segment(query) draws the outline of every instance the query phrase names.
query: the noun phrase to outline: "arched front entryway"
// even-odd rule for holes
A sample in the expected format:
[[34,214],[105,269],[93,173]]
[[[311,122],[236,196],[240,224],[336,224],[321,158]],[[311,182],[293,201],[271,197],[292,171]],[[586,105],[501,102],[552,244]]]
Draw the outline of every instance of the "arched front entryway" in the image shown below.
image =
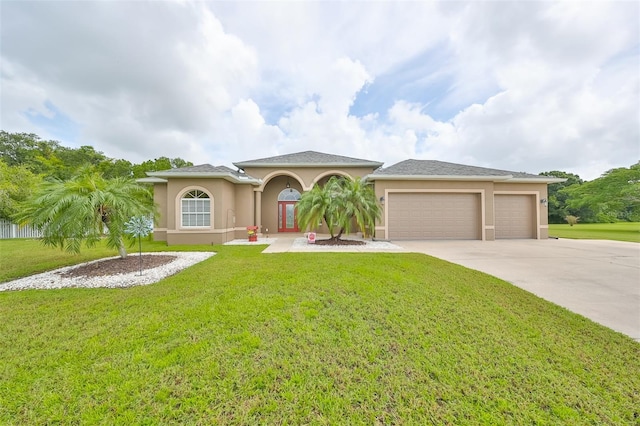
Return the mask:
[[278,232],[299,232],[297,220],[297,212],[296,205],[301,196],[299,191],[293,188],[286,188],[279,193],[278,198]]

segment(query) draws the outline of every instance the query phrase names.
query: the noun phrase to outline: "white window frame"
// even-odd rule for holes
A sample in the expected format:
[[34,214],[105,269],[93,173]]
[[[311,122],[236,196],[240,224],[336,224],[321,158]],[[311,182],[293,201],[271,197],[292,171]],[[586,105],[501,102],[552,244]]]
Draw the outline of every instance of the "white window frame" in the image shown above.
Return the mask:
[[[189,188],[180,196],[179,203],[180,227],[186,229],[208,229],[212,227],[212,213],[213,197],[207,192],[200,188]],[[208,224],[204,224],[205,220],[202,221],[203,225],[197,225],[185,224],[185,214],[195,219],[196,223],[198,223],[198,218],[204,218],[208,217]],[[185,203],[193,204],[192,209],[190,207],[186,212],[184,211]],[[187,195],[194,193],[194,197],[187,197]]]
[[294,201],[296,202],[300,200],[301,196],[300,192],[297,190],[293,188],[286,188],[279,193],[277,200],[280,201]]

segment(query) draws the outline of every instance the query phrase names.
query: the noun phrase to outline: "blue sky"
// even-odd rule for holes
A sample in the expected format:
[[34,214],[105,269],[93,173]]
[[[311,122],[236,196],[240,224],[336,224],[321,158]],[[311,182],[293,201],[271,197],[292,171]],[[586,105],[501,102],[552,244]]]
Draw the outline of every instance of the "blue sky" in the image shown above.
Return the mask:
[[0,2],[0,75],[1,129],[12,132],[32,132],[69,146],[91,145],[110,156],[137,162],[162,156],[180,157],[196,163],[224,164],[285,153],[314,150],[392,163],[409,158],[433,159],[531,173],[561,169],[591,180],[612,167],[627,167],[640,160],[639,2],[237,2],[155,1],[82,2],[28,1]]
[[361,117],[367,114],[376,113],[383,116],[398,100],[424,105],[424,111],[429,113],[433,118],[444,121],[449,120],[464,106],[460,102],[448,101],[447,97],[455,82],[454,76],[447,72],[447,67],[451,59],[450,55],[445,46],[436,46],[395,65],[390,69],[376,77],[374,81],[365,85],[358,93],[350,110],[351,114]]
[[43,104],[44,109],[36,110],[25,110],[24,114],[31,124],[39,129],[42,129],[45,133],[55,135],[55,138],[64,141],[70,141],[72,144],[78,141],[80,132],[79,125],[61,111],[47,99]]

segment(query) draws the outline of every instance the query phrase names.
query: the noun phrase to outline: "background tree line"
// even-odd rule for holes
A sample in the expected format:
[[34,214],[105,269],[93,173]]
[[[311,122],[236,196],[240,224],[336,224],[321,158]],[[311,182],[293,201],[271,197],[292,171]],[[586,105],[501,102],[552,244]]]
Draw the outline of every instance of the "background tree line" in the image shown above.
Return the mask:
[[[90,167],[107,179],[120,178],[141,178],[146,176],[145,172],[189,166],[193,164],[180,158],[161,157],[135,164],[126,160],[110,158],[90,146],[71,148],[60,145],[58,141],[42,140],[38,135],[27,133],[10,133],[0,130],[0,218],[10,218],[16,211],[16,203],[25,200],[46,178],[53,178],[65,181],[70,179],[83,167]],[[627,168],[618,168],[607,171],[600,177],[591,181],[584,181],[577,175],[561,171],[552,171],[540,173],[542,175],[566,178],[566,182],[549,185],[548,203],[549,223],[564,223],[566,215],[578,216],[583,223],[594,222],[640,221],[640,161]]]
[[58,141],[43,140],[37,135],[29,133],[11,133],[0,130],[0,219],[10,219],[17,211],[17,203],[25,200],[48,179],[68,180],[75,176],[79,170],[89,167],[106,179],[123,178],[139,178],[146,177],[146,172],[189,166],[193,164],[180,158],[161,157],[135,164],[123,159],[110,158],[90,146],[82,146],[78,148],[63,147]]
[[564,223],[567,216],[572,215],[580,218],[580,222],[585,223],[627,221],[636,222],[640,221],[640,162],[626,168],[615,168],[606,172],[600,177],[591,181],[584,181],[577,175],[560,171],[552,171],[540,173],[541,175],[567,178],[566,182],[550,184],[548,188],[548,207],[550,223]]

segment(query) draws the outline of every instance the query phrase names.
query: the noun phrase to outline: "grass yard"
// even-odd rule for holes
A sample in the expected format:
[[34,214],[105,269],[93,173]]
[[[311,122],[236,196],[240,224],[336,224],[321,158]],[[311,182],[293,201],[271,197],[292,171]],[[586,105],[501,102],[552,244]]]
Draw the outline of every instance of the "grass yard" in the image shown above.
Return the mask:
[[[264,246],[202,246],[189,249],[214,250],[219,254],[155,285],[123,289],[68,289],[0,292],[0,424],[540,424],[640,424],[640,345],[629,338],[544,301],[499,279],[420,254],[308,253],[260,254]],[[18,257],[26,271],[48,252],[34,241],[0,241],[3,265],[15,270]],[[85,254],[86,259],[102,253],[100,248]],[[147,243],[155,251],[164,246]]]
[[612,240],[635,242],[640,242],[640,222],[618,222],[616,223],[607,223],[583,224],[579,223],[573,226],[566,224],[549,224],[549,235],[555,237],[577,239],[589,239]]

